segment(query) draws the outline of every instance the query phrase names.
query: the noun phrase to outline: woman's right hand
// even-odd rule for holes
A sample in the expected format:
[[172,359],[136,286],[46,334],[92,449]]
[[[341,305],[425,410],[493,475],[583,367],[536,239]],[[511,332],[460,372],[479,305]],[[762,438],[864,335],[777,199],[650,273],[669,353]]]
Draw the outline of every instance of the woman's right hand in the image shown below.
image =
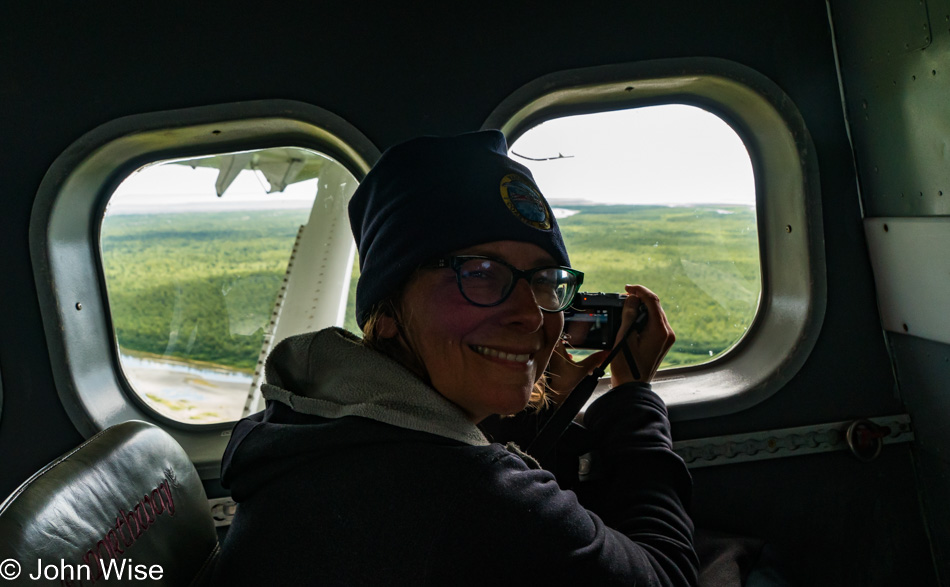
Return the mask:
[[648,315],[644,326],[641,332],[633,332],[627,337],[626,342],[636,363],[640,377],[635,379],[622,351],[611,362],[611,382],[613,387],[633,381],[651,382],[663,359],[675,341],[675,335],[660,304],[659,298],[650,290],[640,285],[626,285],[625,289],[628,296],[623,307],[619,334],[615,344],[619,343],[638,315],[640,304],[644,305]]

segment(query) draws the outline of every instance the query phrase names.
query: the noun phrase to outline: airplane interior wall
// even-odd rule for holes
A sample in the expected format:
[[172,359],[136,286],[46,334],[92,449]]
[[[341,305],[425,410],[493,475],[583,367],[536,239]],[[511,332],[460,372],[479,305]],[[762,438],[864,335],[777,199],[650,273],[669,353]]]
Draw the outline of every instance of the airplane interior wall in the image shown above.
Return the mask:
[[[947,96],[950,90],[950,0],[907,2],[836,0],[831,4],[837,35],[865,217],[926,218],[943,222],[944,233],[950,226],[950,120]],[[939,576],[945,583],[950,577],[950,507],[946,496],[950,495],[950,467],[946,454],[950,439],[947,421],[950,411],[946,382],[950,381],[950,346],[945,342],[950,333],[944,333],[944,342],[914,336],[914,320],[921,320],[921,314],[904,316],[909,332],[887,332],[887,338],[896,373],[898,389],[907,411],[913,419],[916,438],[914,447],[921,494]],[[910,253],[925,267],[948,252],[924,248]],[[947,312],[946,294],[943,290],[944,306],[937,311]]]
[[[775,82],[794,101],[812,135],[819,164],[827,270],[827,308],[819,339],[804,366],[783,389],[759,405],[732,415],[673,423],[676,439],[718,436],[911,412],[918,432],[918,445],[889,445],[873,463],[860,463],[846,451],[695,469],[694,510],[699,526],[764,538],[785,555],[807,585],[936,585],[934,563],[918,496],[917,463],[930,504],[932,536],[946,544],[946,527],[947,464],[939,452],[950,440],[938,417],[950,407],[939,393],[947,380],[949,347],[882,332],[862,222],[864,215],[947,213],[949,209],[893,209],[874,187],[881,182],[918,182],[910,148],[904,155],[882,143],[892,132],[910,146],[927,120],[894,122],[909,94],[894,95],[882,82],[890,71],[928,76],[923,107],[944,113],[948,71],[932,76],[929,64],[947,56],[947,0],[928,0],[933,37],[927,47],[892,57],[885,70],[867,61],[878,48],[868,30],[918,18],[890,8],[893,2],[832,1],[834,37],[826,3],[819,0],[681,0],[622,2],[587,7],[569,2],[390,5],[367,3],[284,3],[277,9],[241,2],[144,5],[97,2],[4,5],[0,10],[0,47],[5,67],[0,78],[1,177],[0,272],[2,410],[0,414],[0,495],[6,495],[31,473],[82,440],[57,395],[28,246],[28,229],[36,191],[50,164],[74,141],[103,123],[127,115],[248,100],[287,99],[318,105],[348,120],[381,149],[418,134],[449,134],[477,129],[504,97],[541,75],[573,68],[677,57],[719,57],[751,67]],[[837,38],[852,134],[849,141],[835,60]],[[944,186],[944,207],[950,199],[946,153],[932,169]],[[866,98],[875,119],[854,121]]]

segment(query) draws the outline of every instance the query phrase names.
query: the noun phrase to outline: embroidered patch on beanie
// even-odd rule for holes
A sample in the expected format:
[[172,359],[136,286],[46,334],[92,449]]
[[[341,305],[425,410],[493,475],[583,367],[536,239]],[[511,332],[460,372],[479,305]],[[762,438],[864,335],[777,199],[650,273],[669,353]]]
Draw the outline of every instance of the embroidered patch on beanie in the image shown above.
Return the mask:
[[545,201],[539,192],[529,180],[519,174],[506,174],[502,179],[500,186],[501,195],[506,205],[513,215],[526,224],[537,229],[550,230],[552,226],[551,221],[551,213]]

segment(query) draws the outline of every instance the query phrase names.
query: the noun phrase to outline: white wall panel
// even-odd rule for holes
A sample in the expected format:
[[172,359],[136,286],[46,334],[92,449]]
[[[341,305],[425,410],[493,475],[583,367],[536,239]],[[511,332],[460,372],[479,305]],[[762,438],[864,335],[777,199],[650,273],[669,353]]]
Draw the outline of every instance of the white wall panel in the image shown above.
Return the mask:
[[878,303],[884,328],[889,331],[907,334],[944,343],[950,343],[950,217],[870,218],[865,220],[865,230],[877,288]]

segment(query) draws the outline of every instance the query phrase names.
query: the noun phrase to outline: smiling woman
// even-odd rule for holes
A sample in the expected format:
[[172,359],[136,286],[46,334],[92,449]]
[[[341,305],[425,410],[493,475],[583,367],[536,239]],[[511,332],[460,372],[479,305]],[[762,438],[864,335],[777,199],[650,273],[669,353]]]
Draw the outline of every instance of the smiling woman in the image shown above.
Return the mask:
[[[498,415],[531,425],[551,415],[543,401],[526,410],[548,373],[565,395],[595,367],[592,361],[573,362],[560,339],[564,313],[583,277],[572,267],[555,217],[528,170],[508,157],[504,136],[496,130],[444,138],[424,137],[390,148],[370,171],[349,202],[350,223],[361,255],[355,312],[364,340],[335,327],[282,340],[267,360],[266,409],[237,423],[223,461],[222,481],[239,505],[217,566],[219,584],[305,583],[344,576],[347,584],[622,584],[693,585],[698,571],[690,521],[684,506],[691,484],[684,463],[673,451],[665,405],[648,384],[674,337],[656,296],[643,287],[627,286],[621,328],[628,331],[642,304],[650,317],[642,331],[628,338],[631,367],[621,355],[613,361],[612,388],[585,412],[592,449],[602,451],[601,480],[576,493],[561,490],[554,476],[488,421]],[[321,555],[304,567],[297,557],[301,543]],[[309,499],[307,509],[285,507]]]

